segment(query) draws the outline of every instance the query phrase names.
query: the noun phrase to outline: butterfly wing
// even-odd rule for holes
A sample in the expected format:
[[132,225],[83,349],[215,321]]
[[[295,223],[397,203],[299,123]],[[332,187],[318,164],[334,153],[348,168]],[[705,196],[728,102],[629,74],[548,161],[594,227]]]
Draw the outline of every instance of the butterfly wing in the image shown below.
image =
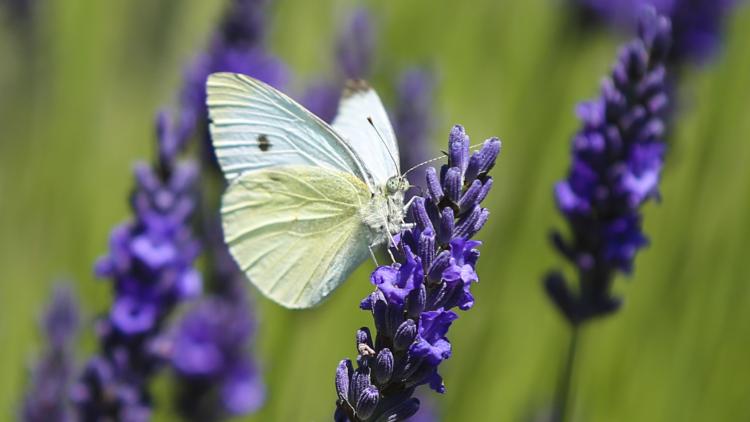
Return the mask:
[[348,81],[339,105],[338,113],[332,124],[333,128],[349,143],[359,157],[366,157],[366,169],[372,176],[376,184],[381,186],[385,184],[389,178],[400,174],[399,164],[399,152],[396,138],[387,113],[377,93],[363,81]]
[[264,83],[247,76],[233,73],[216,73],[209,76],[207,83],[207,102],[210,120],[210,130],[216,155],[227,180],[231,181],[244,172],[285,165],[304,165],[322,167],[353,174],[372,186],[372,182],[352,148],[324,122],[286,95]]
[[362,221],[360,211],[370,199],[368,187],[360,180],[347,172],[312,166],[284,166],[245,173],[233,180],[223,198],[222,215],[225,239],[232,254],[251,282],[270,298],[289,308],[308,308],[320,302],[369,256],[368,249],[372,236],[369,229]]

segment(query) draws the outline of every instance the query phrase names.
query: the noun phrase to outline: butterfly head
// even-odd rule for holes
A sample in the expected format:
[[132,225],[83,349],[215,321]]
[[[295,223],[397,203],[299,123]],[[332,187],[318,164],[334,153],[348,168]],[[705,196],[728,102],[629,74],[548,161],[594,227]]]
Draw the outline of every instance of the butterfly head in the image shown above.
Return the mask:
[[389,178],[386,184],[386,193],[391,195],[395,194],[399,192],[405,192],[410,186],[408,180],[403,176],[394,176]]

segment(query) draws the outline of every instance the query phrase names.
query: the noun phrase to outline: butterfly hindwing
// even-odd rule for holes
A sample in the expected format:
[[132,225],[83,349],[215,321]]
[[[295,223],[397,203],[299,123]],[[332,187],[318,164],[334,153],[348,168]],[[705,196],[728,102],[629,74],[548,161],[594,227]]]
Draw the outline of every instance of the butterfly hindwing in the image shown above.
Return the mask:
[[311,166],[283,166],[244,173],[233,180],[223,197],[222,216],[225,238],[232,254],[251,282],[270,298],[289,308],[308,308],[320,302],[369,256],[368,247],[372,236],[369,229],[362,221],[360,211],[370,199],[369,189],[361,180],[346,172]]
[[339,105],[338,113],[332,124],[333,129],[344,138],[351,146],[358,157],[366,157],[366,168],[378,185],[384,185],[389,178],[400,175],[400,170],[398,165],[399,155],[397,141],[387,113],[377,93],[363,81],[348,81]]

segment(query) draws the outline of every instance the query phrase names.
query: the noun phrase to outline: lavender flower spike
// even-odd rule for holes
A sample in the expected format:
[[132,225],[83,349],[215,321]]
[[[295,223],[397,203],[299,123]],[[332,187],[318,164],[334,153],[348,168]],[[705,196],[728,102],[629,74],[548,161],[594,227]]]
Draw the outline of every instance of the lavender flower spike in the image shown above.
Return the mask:
[[567,178],[555,186],[555,196],[558,207],[569,223],[571,237],[566,240],[560,232],[553,233],[553,243],[560,253],[575,266],[580,281],[577,294],[570,291],[561,273],[553,272],[546,279],[546,288],[553,301],[572,324],[577,325],[591,318],[614,312],[620,305],[620,300],[611,296],[610,287],[617,272],[631,273],[636,251],[646,245],[647,240],[641,229],[640,206],[647,200],[658,197],[658,188],[664,152],[664,118],[668,105],[665,64],[670,40],[670,21],[650,10],[642,16],[638,38],[623,48],[609,78],[604,81],[600,98],[581,105],[577,111],[584,125],[573,139],[572,164]]
[[[427,171],[427,184],[441,187],[440,193],[425,198],[416,197],[410,209],[410,219],[416,225],[397,234],[391,250],[397,261],[391,265],[378,267],[370,277],[376,290],[361,302],[360,307],[372,313],[376,332],[374,339],[368,327],[361,328],[356,334],[357,364],[356,370],[349,359],[342,360],[336,371],[335,384],[338,398],[335,420],[355,422],[382,421],[402,421],[412,416],[419,410],[419,400],[413,397],[416,387],[426,384],[441,394],[446,390],[438,371],[440,363],[451,356],[452,350],[447,334],[451,325],[459,316],[453,309],[469,310],[475,302],[469,288],[479,280],[475,268],[479,255],[479,241],[470,240],[482,227],[487,220],[488,211],[480,205],[485,196],[472,195],[469,191],[491,186],[492,180],[488,173],[493,166],[500,150],[500,141],[495,138],[488,139],[480,150],[469,156],[469,139],[462,127],[457,125],[452,130],[449,139],[449,161],[439,172]],[[470,174],[466,168],[480,161],[484,165]]]
[[195,207],[194,191],[197,180],[197,167],[190,162],[178,162],[177,154],[181,149],[166,146],[185,144],[183,140],[172,138],[185,133],[174,129],[164,113],[156,119],[160,156],[155,166],[140,164],[135,167],[136,187],[130,200],[134,216],[133,220],[116,227],[111,234],[109,253],[96,264],[96,275],[111,280],[114,299],[108,313],[99,319],[97,326],[100,348],[100,354],[89,360],[71,394],[78,409],[78,419],[85,421],[114,420],[139,421],[149,419],[151,402],[148,385],[159,366],[160,360],[153,349],[153,343],[158,336],[165,320],[179,302],[197,296],[202,290],[201,276],[192,265],[200,250],[193,238],[190,223]]
[[47,349],[31,370],[31,378],[29,388],[23,401],[19,416],[19,420],[26,422],[39,422],[52,420],[62,422],[73,421],[73,416],[68,404],[68,390],[74,372],[73,345],[80,318],[77,305],[69,286],[65,284],[60,284],[55,287],[51,302],[42,319],[42,328],[44,329]]

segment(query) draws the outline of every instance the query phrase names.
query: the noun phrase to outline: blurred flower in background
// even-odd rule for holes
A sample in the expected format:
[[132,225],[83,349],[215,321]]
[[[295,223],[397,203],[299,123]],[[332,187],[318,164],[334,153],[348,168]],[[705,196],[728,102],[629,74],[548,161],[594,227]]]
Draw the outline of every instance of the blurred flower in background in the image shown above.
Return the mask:
[[75,371],[74,348],[80,317],[78,307],[69,283],[59,283],[55,285],[51,300],[41,320],[41,327],[44,333],[45,349],[30,371],[30,381],[19,412],[19,420],[26,422],[34,422],[51,421],[66,422],[74,420],[68,397],[68,389],[73,379]]
[[569,224],[572,239],[568,240],[559,232],[554,232],[553,241],[558,251],[575,266],[579,280],[579,290],[576,295],[569,290],[561,273],[551,273],[546,280],[547,289],[554,302],[572,324],[579,324],[593,317],[607,314],[619,309],[620,301],[610,296],[610,288],[617,272],[631,273],[636,252],[648,243],[641,229],[640,207],[647,200],[657,197],[665,145],[663,141],[665,129],[664,117],[669,103],[665,81],[671,27],[667,18],[657,15],[652,11],[644,14],[640,22],[639,37],[622,48],[610,78],[604,81],[600,98],[580,105],[577,110],[584,127],[573,138],[571,167],[568,177],[555,186],[555,198],[559,209]]
[[141,162],[135,166],[136,186],[131,198],[132,220],[115,228],[111,234],[109,254],[96,263],[96,275],[111,280],[114,297],[109,313],[97,321],[97,334],[99,341],[99,353],[89,360],[71,395],[78,409],[79,420],[94,421],[106,419],[136,421],[149,419],[151,409],[150,382],[160,366],[160,360],[154,350],[154,342],[158,337],[166,319],[180,302],[198,296],[202,290],[201,274],[192,266],[199,253],[199,246],[192,233],[191,222],[197,205],[196,198],[197,167],[189,161],[180,161],[177,155],[185,145],[184,134],[165,113],[160,113],[156,121],[159,157],[153,167]]
[[362,328],[355,334],[358,354],[356,370],[349,359],[342,360],[337,368],[335,383],[338,399],[334,420],[356,422],[381,420],[398,421],[407,419],[418,411],[420,404],[413,396],[416,386],[427,384],[436,392],[445,393],[445,388],[437,367],[451,356],[452,348],[446,336],[451,325],[459,316],[452,308],[467,310],[473,306],[474,299],[470,291],[471,285],[479,280],[475,270],[481,242],[470,240],[485,224],[490,212],[481,205],[492,186],[492,178],[488,176],[500,151],[500,141],[495,138],[488,139],[480,150],[469,156],[470,139],[461,126],[455,125],[450,134],[448,146],[448,164],[442,166],[439,177],[433,167],[427,169],[428,197],[416,197],[410,209],[410,219],[415,226],[399,233],[390,249],[397,262],[389,266],[380,266],[371,274],[371,282],[377,289],[360,303],[361,309],[371,311],[376,329],[374,340],[367,326]]
[[660,13],[671,19],[673,30],[673,46],[670,52],[670,59],[677,62],[690,61],[703,62],[713,57],[720,48],[725,22],[729,16],[729,12],[740,0],[573,0],[581,9],[585,16],[621,27],[628,28],[634,28],[637,24],[639,13],[645,6],[652,6]]
[[594,318],[611,314],[619,309],[622,301],[610,292],[617,273],[630,274],[637,251],[648,243],[642,228],[641,206],[650,199],[660,197],[658,189],[666,146],[664,141],[669,99],[666,77],[667,60],[671,41],[671,27],[669,19],[659,14],[652,8],[645,8],[641,13],[637,38],[623,47],[609,77],[602,84],[600,98],[581,104],[577,111],[583,125],[572,141],[572,163],[567,178],[557,183],[554,190],[557,207],[567,220],[570,233],[569,239],[556,230],[551,239],[559,253],[574,266],[577,277],[577,289],[571,289],[562,272],[551,272],[545,279],[547,294],[572,327],[571,340],[557,393],[554,420],[566,420],[579,334],[579,326]]
[[237,284],[236,300],[229,301],[222,297],[212,297],[204,299],[186,314],[165,338],[162,347],[166,351],[177,378],[177,409],[186,420],[203,421],[217,420],[230,415],[241,415],[253,412],[263,404],[265,397],[265,388],[256,364],[252,358],[251,343],[255,328],[251,305],[244,299],[245,293],[242,284]]

